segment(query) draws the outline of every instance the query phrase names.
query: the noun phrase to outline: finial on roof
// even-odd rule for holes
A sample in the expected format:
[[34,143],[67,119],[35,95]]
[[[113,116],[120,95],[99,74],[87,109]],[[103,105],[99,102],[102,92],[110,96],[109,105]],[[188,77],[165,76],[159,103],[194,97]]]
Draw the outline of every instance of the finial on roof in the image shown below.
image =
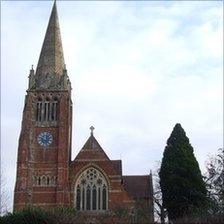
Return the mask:
[[29,77],[33,75],[34,75],[34,71],[33,66],[32,64],[31,67]]
[[92,126],[90,128],[91,132],[91,135],[93,135],[93,132],[95,128]]

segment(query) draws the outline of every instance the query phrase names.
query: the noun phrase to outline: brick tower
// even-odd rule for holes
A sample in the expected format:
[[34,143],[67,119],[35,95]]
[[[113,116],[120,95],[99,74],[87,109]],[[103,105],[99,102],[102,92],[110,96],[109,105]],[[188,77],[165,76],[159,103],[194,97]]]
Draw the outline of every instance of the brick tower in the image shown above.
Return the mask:
[[25,99],[25,103],[23,112],[22,125],[19,141],[16,182],[14,196],[14,209],[17,210],[29,205],[45,207],[52,207],[69,204],[69,185],[68,181],[69,177],[69,163],[71,159],[72,106],[71,95],[71,87],[64,61],[63,51],[60,32],[56,3],[54,3],[46,33],[36,70],[36,72],[31,68],[29,76],[29,85]]
[[[144,209],[144,217],[148,222],[139,221],[136,223],[146,223],[153,222],[153,187],[151,175],[135,175],[127,176],[122,174],[122,160],[111,160],[107,155],[105,151],[95,138],[93,133],[94,127],[90,127],[91,131],[90,136],[75,158],[71,160],[72,113],[71,86],[65,66],[57,12],[56,3],[54,3],[41,52],[36,71],[32,67],[29,77],[29,84],[25,101],[18,151],[17,173],[14,197],[14,210],[19,210],[27,206],[33,206],[45,208],[52,208],[60,206],[69,206],[81,214],[85,214],[87,218],[97,219],[106,215],[114,214],[112,211],[123,208],[128,210],[129,214],[137,220]],[[108,224],[117,222],[109,221]]]

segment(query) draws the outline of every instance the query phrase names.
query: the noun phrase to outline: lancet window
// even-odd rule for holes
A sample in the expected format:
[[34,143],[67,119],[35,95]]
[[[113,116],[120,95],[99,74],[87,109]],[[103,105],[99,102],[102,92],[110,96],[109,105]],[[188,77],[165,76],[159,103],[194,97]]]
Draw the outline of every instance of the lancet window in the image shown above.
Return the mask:
[[107,210],[108,208],[108,185],[106,180],[102,173],[97,170],[98,169],[92,168],[88,168],[90,169],[85,170],[79,177],[76,183],[75,188],[75,206],[77,210],[85,210],[89,211],[100,210]]
[[57,178],[56,176],[43,175],[41,176],[34,176],[33,180],[34,186],[56,186]]
[[46,100],[42,100],[41,98],[37,100],[36,107],[36,120],[38,123],[51,122],[55,122],[57,121],[58,113],[58,102],[56,98],[54,100],[50,100],[47,98]]

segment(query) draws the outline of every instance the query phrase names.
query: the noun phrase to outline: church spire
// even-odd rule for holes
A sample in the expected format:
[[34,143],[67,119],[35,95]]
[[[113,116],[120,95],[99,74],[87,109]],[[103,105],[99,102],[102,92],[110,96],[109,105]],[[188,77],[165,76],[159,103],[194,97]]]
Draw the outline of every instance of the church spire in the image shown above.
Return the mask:
[[44,75],[48,73],[51,74],[58,75],[62,75],[64,67],[64,60],[62,44],[60,31],[56,2],[55,0],[54,3],[49,21],[46,33],[41,52],[37,67],[36,74],[37,75]]
[[61,90],[70,89],[70,83],[69,79],[67,75],[67,71],[65,67],[61,37],[57,10],[56,1],[54,3],[50,17],[48,25],[43,44],[38,63],[35,75],[35,84],[29,89],[35,89],[56,90]]

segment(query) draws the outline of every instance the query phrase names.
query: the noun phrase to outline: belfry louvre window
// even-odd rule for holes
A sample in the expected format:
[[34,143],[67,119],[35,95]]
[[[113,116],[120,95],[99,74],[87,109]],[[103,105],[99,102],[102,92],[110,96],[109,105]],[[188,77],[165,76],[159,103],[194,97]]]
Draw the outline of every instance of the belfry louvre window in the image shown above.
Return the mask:
[[107,210],[108,208],[108,185],[106,180],[102,173],[97,170],[98,169],[92,168],[88,168],[90,169],[85,170],[79,177],[75,185],[75,205],[77,210],[88,210],[92,211],[97,210]]
[[43,101],[40,99],[39,99],[36,105],[36,120],[38,123],[47,122],[53,122],[57,121],[58,115],[58,101],[56,99],[52,101],[47,100]]

